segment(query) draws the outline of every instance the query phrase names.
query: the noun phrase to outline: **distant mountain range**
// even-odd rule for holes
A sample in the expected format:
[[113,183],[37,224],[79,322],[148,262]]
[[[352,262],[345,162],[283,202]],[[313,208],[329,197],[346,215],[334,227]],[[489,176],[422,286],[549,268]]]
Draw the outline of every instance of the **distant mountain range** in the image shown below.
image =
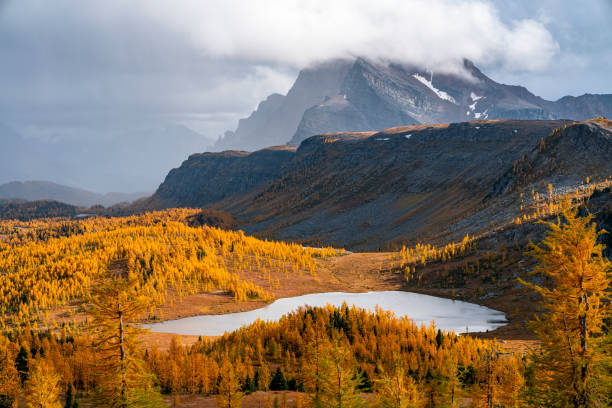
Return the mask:
[[251,151],[274,145],[290,144],[296,146],[307,137],[327,132],[370,131],[405,125],[460,122],[482,119],[552,120],[557,119],[585,120],[596,117],[612,117],[612,95],[597,95],[567,96],[555,101],[548,101],[533,94],[523,87],[500,84],[487,77],[470,61],[464,60],[464,74],[442,74],[403,64],[382,64],[359,58],[355,60],[335,60],[302,70],[287,95],[272,94],[248,118],[240,119],[237,130],[228,132],[212,146],[215,151],[238,149]]
[[61,134],[48,138],[28,137],[12,127],[0,123],[0,184],[18,180],[52,180],[61,184],[81,186],[97,191],[153,191],[165,174],[192,153],[202,151],[212,142],[200,134],[180,124],[151,123],[143,127],[128,124],[124,130],[121,124],[112,124],[113,128],[108,131],[93,135],[86,134],[69,137]]
[[95,205],[101,205],[106,207],[125,202],[131,202],[148,195],[147,193],[112,193],[102,194],[45,181],[27,181],[25,182],[11,182],[6,184],[0,185],[0,199],[7,199],[33,201],[46,200],[50,200],[81,207],[89,207]]
[[612,121],[601,119],[582,122],[555,120],[481,120],[460,123],[398,127],[376,132],[346,132],[313,136],[302,142],[297,150],[287,148],[264,149],[253,153],[239,152],[209,153],[193,156],[171,172],[153,196],[137,203],[145,208],[184,206],[210,207],[229,212],[245,232],[263,237],[304,242],[310,245],[329,244],[356,249],[374,249],[394,243],[443,242],[460,240],[466,234],[474,235],[490,232],[495,226],[512,224],[514,219],[524,214],[523,199],[529,205],[532,190],[547,197],[549,182],[558,193],[581,187],[589,177],[591,181],[603,181],[612,177]]

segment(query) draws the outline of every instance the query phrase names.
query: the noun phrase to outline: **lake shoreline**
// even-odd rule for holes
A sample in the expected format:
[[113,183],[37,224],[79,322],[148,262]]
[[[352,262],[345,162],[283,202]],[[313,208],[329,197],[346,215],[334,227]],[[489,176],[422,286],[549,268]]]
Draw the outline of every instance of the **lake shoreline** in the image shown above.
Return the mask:
[[466,332],[476,332],[491,331],[508,323],[503,312],[465,301],[449,299],[406,291],[369,291],[367,292],[325,292],[278,299],[266,306],[248,311],[221,315],[200,315],[145,325],[153,332],[167,332],[183,335],[222,335],[253,323],[258,320],[267,321],[278,321],[285,315],[306,307],[324,307],[328,305],[339,307],[345,304],[373,312],[379,309],[392,312],[399,318],[408,318],[420,326],[434,321],[438,327],[444,331],[452,331],[459,334]]

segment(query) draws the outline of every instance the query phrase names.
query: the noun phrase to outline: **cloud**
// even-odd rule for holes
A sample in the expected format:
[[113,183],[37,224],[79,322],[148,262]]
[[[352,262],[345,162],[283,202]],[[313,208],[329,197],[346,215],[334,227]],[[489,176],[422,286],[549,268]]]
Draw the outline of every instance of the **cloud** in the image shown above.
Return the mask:
[[505,22],[493,4],[485,1],[421,0],[255,0],[251,1],[231,0],[155,0],[108,0],[84,4],[78,0],[13,0],[4,2],[0,12],[0,81],[4,93],[0,97],[0,111],[13,111],[23,106],[26,113],[39,112],[55,118],[57,111],[77,110],[84,121],[101,112],[123,111],[134,117],[144,114],[192,114],[216,111],[245,113],[270,92],[286,92],[298,69],[315,62],[330,58],[358,56],[408,62],[436,70],[453,69],[462,58],[469,58],[480,66],[517,72],[544,70],[560,48],[543,24],[533,19],[519,18]]
[[[511,22],[504,22],[494,5],[486,1],[422,0],[403,1],[399,0],[252,0],[181,0],[146,0],[89,2],[86,7],[76,0],[56,0],[51,7],[45,0],[12,1],[3,13],[3,23],[32,30],[28,36],[30,47],[52,42],[56,46],[36,55],[29,61],[36,63],[35,56],[61,59],[77,70],[83,61],[111,70],[128,63],[135,69],[152,73],[171,69],[178,73],[190,70],[181,61],[182,52],[199,51],[203,57],[223,58],[258,64],[280,63],[300,68],[315,61],[346,56],[367,56],[373,58],[399,60],[420,65],[435,66],[467,58],[477,63],[502,66],[510,70],[544,70],[560,48],[544,25],[533,19],[521,19]],[[137,43],[141,46],[135,56],[134,47]],[[62,74],[52,68],[48,67],[48,72]]]
[[468,58],[480,64],[504,66],[508,70],[533,71],[545,69],[560,48],[543,24],[533,19],[524,19],[509,23],[504,23],[493,4],[481,1],[421,0],[404,1],[382,0],[316,0],[252,1],[228,0],[223,2],[190,0],[178,2],[164,1],[152,3],[144,0],[137,7],[148,10],[148,17],[160,24],[171,24],[189,38],[192,44],[206,54],[217,57],[292,64],[298,68],[316,61],[343,56],[367,56],[373,58],[398,60],[433,67]]
[[[612,56],[609,0],[585,0],[578,9],[571,0],[464,0],[131,0],[80,1],[76,0],[0,0],[0,119],[31,139],[50,140],[96,139],[118,134],[126,129],[140,129],[171,122],[184,124],[211,138],[236,127],[239,118],[247,116],[263,98],[274,92],[286,93],[300,68],[330,58],[360,56],[413,63],[434,70],[457,70],[457,62],[467,57],[494,80],[523,85],[548,99],[568,94],[612,92],[609,68]],[[147,143],[146,132],[125,133],[125,137]]]

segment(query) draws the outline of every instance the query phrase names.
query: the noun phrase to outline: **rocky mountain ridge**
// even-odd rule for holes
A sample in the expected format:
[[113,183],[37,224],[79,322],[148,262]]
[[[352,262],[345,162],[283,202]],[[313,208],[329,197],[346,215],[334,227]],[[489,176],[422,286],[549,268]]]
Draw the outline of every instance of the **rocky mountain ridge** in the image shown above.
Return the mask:
[[271,182],[281,176],[285,164],[290,162],[294,157],[296,149],[288,146],[280,146],[263,149],[252,153],[242,151],[227,151],[219,153],[207,153],[191,155],[179,168],[171,170],[164,181],[152,197],[139,204],[147,208],[161,208],[173,206],[203,206],[221,201],[232,195],[246,193]]
[[0,199],[13,199],[31,201],[49,200],[69,204],[74,206],[89,207],[95,205],[110,206],[124,202],[132,202],[149,194],[145,193],[110,193],[102,194],[46,181],[27,181],[21,182],[15,181],[0,185]]
[[351,60],[337,60],[324,63],[301,71],[295,83],[286,96],[275,94],[260,104],[249,118],[241,120],[236,132],[229,132],[213,146],[214,150],[237,149],[257,150],[266,146],[286,144],[297,146],[307,137],[325,132],[370,131],[405,125],[458,122],[489,119],[544,120],[564,119],[581,120],[603,116],[612,117],[612,95],[597,95],[567,96],[555,101],[548,101],[533,94],[524,87],[501,84],[487,77],[470,61],[464,60],[463,73],[453,74],[435,72],[404,64],[375,62],[362,58]]
[[[314,244],[331,244],[356,249],[372,249],[395,243],[446,242],[490,230],[492,224],[505,225],[521,215],[519,193],[534,189],[544,194],[550,182],[557,189],[569,189],[589,177],[593,180],[612,176],[612,165],[609,160],[612,143],[610,121],[598,120],[577,123],[557,120],[524,121],[514,120],[487,120],[437,125],[421,125],[393,128],[378,132],[345,132],[324,134],[308,138],[294,151],[289,149],[271,152],[241,153],[238,158],[231,152],[193,156],[167,177],[151,200],[157,207],[181,205],[211,207],[231,213],[247,233]],[[259,168],[265,176],[246,179],[246,172]],[[208,169],[198,176],[193,167]]]

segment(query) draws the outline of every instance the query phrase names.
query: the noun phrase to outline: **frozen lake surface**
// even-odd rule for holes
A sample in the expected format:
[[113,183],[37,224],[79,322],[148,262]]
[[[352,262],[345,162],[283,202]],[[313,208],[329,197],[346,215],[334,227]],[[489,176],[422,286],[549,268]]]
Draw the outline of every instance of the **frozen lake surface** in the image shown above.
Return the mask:
[[496,310],[470,303],[403,291],[380,291],[376,292],[356,293],[335,292],[321,293],[279,299],[265,307],[245,312],[217,315],[201,315],[158,323],[142,325],[154,332],[165,332],[186,335],[201,335],[212,336],[221,335],[252,323],[259,319],[266,321],[277,321],[284,315],[304,306],[323,306],[328,305],[340,306],[345,302],[351,306],[374,311],[376,306],[394,312],[397,317],[406,316],[418,324],[428,324],[434,319],[437,328],[458,333],[492,330],[508,323],[505,314]]

